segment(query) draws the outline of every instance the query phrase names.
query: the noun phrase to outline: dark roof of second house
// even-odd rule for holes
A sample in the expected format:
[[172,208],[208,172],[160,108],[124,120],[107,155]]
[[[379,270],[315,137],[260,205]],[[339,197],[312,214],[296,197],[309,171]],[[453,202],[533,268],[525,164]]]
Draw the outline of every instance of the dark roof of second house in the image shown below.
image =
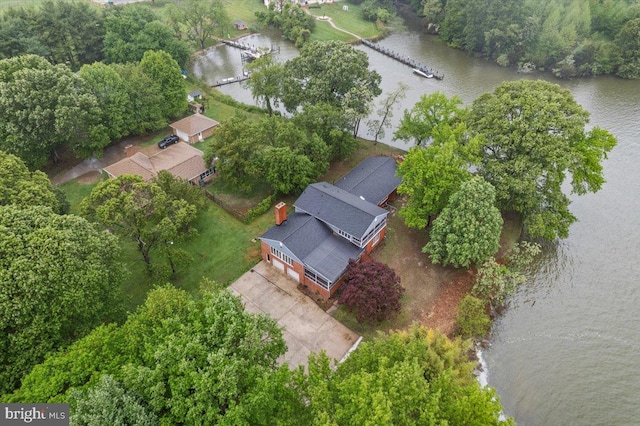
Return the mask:
[[297,200],[294,205],[296,209],[307,213],[330,225],[335,227],[357,238],[362,238],[376,217],[387,213],[387,211],[357,196],[325,182],[320,182],[309,185]]
[[335,186],[377,205],[383,202],[401,183],[401,179],[396,174],[397,164],[393,158],[384,156],[375,156],[367,158],[363,161],[335,183]]

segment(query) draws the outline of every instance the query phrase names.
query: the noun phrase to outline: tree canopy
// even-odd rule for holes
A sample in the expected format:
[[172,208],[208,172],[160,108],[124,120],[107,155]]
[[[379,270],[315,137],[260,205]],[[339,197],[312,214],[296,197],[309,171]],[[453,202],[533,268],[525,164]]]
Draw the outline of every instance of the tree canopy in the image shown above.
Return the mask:
[[45,206],[50,208],[55,212],[61,214],[66,213],[68,209],[68,203],[63,193],[52,185],[46,174],[40,171],[30,171],[21,159],[13,155],[0,151],[0,206],[5,205],[16,205],[25,208],[31,206]]
[[434,132],[439,127],[453,124],[456,120],[460,120],[463,110],[460,106],[463,102],[459,97],[455,95],[449,98],[444,94],[440,92],[436,92],[429,95],[422,95],[419,101],[409,110],[405,110],[403,117],[398,128],[394,134],[393,139],[406,141],[415,140],[416,145],[421,145],[427,142],[434,136]]
[[38,7],[18,8],[12,8],[3,13],[0,19],[0,58],[8,58],[28,54],[36,54],[42,56],[52,63],[57,64],[65,64],[75,71],[82,65],[102,60],[103,56],[103,40],[105,32],[102,13],[87,2],[46,0]]
[[213,143],[208,146],[205,158],[212,159],[215,155],[218,159],[217,170],[221,179],[241,191],[249,191],[260,177],[264,178],[276,192],[287,194],[301,191],[329,168],[329,149],[319,136],[301,129],[293,122],[278,116],[271,116],[255,122],[248,121],[245,115],[239,114],[223,122],[214,137]]
[[462,134],[465,130],[465,126],[459,126],[455,130],[449,129],[448,135],[444,130],[439,133],[443,138],[439,138],[431,145],[427,147],[412,147],[404,157],[404,161],[399,164],[397,171],[402,180],[397,193],[408,196],[407,202],[400,208],[399,213],[404,219],[406,225],[410,227],[423,228],[429,225],[432,217],[438,214],[447,206],[450,196],[457,191],[462,183],[472,177],[469,168],[471,163],[468,146],[461,143]]
[[379,87],[381,77],[377,72],[368,69],[369,63],[366,53],[355,49],[346,43],[338,41],[313,41],[304,45],[298,56],[288,61],[285,65],[286,72],[283,84],[284,94],[282,99],[284,105],[288,111],[293,112],[300,106],[313,105],[324,103],[335,106],[340,107],[345,96],[353,88],[362,84],[369,90],[360,92],[370,97],[369,101],[382,93]]
[[143,56],[139,65],[142,71],[152,79],[156,84],[157,89],[162,99],[161,106],[164,117],[174,117],[186,110],[188,103],[186,90],[180,67],[176,61],[167,53],[163,51],[146,51]]
[[476,176],[461,184],[460,189],[452,195],[447,205],[435,220],[430,233],[430,239],[422,251],[428,253],[434,263],[450,264],[456,267],[468,267],[472,264],[480,265],[499,250],[499,240],[503,222],[500,212],[495,206],[495,189],[481,177]]
[[503,83],[492,93],[484,94],[473,102],[467,123],[470,133],[480,139],[480,161],[476,171],[495,187],[497,204],[501,209],[516,211],[522,214],[527,232],[531,235],[551,240],[557,237],[563,238],[567,236],[569,227],[576,219],[568,209],[570,201],[561,189],[567,173],[571,173],[571,184],[572,192],[580,195],[598,191],[604,182],[601,163],[616,143],[615,138],[605,130],[595,127],[589,131],[585,130],[589,115],[574,99],[571,93],[557,85],[543,81],[520,81]]
[[[276,370],[276,359],[286,351],[282,333],[275,321],[267,316],[247,313],[238,297],[207,283],[199,299],[191,298],[185,291],[167,286],[151,290],[144,304],[120,326],[101,326],[63,351],[53,354],[42,364],[36,366],[24,380],[20,389],[5,399],[12,401],[69,401],[97,400],[99,404],[93,408],[74,404],[75,414],[83,418],[107,407],[117,409],[112,414],[115,418],[129,416],[135,413],[144,418],[157,417],[161,424],[217,424],[222,422],[227,412],[252,395],[266,374]],[[116,407],[108,401],[115,397],[127,403]],[[106,391],[112,395],[107,399],[99,394]],[[112,379],[97,380],[107,373]]]
[[56,149],[67,143],[82,157],[102,154],[102,148],[109,142],[106,127],[98,121],[99,111],[97,99],[90,92],[81,78],[64,65],[51,65],[46,59],[32,55],[0,60],[0,149],[18,156],[31,168],[37,168],[46,163],[50,155],[54,154]]
[[119,248],[116,238],[108,233],[99,230],[82,218],[71,215],[58,216],[48,208],[38,206],[24,207],[6,205],[0,207],[0,331],[0,393],[10,392],[33,366],[42,361],[47,353],[68,344],[87,333],[100,323],[119,319],[122,312],[120,285],[124,275],[123,267],[119,262]]
[[104,39],[105,62],[110,63],[136,63],[142,60],[144,53],[149,50],[161,50],[166,52],[181,66],[186,66],[190,55],[190,49],[186,42],[176,39],[174,32],[169,26],[159,20],[150,8],[133,5],[128,5],[124,7],[112,7],[107,10],[104,24],[106,31]]
[[415,0],[410,3],[423,18],[428,31],[439,33],[440,37],[452,46],[476,53],[496,60],[501,66],[520,66],[527,64],[552,71],[557,77],[566,78],[613,73],[626,78],[638,78],[638,35],[635,20],[640,19],[640,11],[636,2],[627,0],[515,0],[494,1],[486,0],[428,0],[420,2]]
[[207,45],[216,35],[224,37],[226,31],[230,25],[230,20],[226,12],[223,2],[220,0],[185,0],[170,6],[169,14],[172,21],[186,34],[187,38],[199,47],[199,49],[205,49]]
[[271,26],[282,31],[283,37],[293,42],[296,47],[302,47],[309,39],[316,25],[314,17],[310,14],[306,13],[300,4],[295,4],[278,0],[270,3],[268,10],[255,12],[260,23]]
[[197,209],[185,200],[169,196],[157,183],[145,183],[141,176],[123,175],[113,179],[109,179],[98,184],[81,204],[81,211],[84,216],[100,224],[116,234],[134,241],[147,266],[151,268],[151,252],[158,248],[168,254],[169,263],[171,263],[171,247],[173,243],[182,240],[197,231],[190,226],[196,217]]
[[452,341],[437,331],[414,325],[410,330],[395,332],[361,344],[336,370],[332,371],[325,356],[312,358],[309,367],[309,401],[314,419],[320,424],[351,425],[355,424],[392,425],[451,424],[456,425],[491,425],[514,424],[512,419],[500,420],[501,407],[494,391],[488,388],[481,388],[472,373],[473,363],[468,360],[466,354],[468,346],[459,340]]

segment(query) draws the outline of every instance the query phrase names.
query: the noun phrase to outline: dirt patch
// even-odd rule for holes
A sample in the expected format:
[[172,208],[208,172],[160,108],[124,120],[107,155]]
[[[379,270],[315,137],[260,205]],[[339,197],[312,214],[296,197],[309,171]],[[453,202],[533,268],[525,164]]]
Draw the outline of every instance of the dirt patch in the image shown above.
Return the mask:
[[87,185],[92,184],[96,182],[101,179],[101,173],[97,171],[93,171],[85,174],[77,178],[77,182],[81,184]]
[[454,331],[456,318],[460,302],[464,296],[470,293],[473,286],[474,275],[473,271],[457,273],[452,282],[448,283],[442,287],[433,302],[431,308],[428,313],[423,315],[420,322],[428,328],[438,329],[443,333],[452,336]]
[[[372,258],[393,268],[401,278],[401,284],[405,289],[405,293],[402,311],[399,317],[379,329],[387,331],[393,329],[403,329],[418,321],[429,328],[436,328],[449,336],[453,333],[459,304],[462,298],[471,292],[476,272],[475,268],[463,270],[433,264],[427,254],[422,253],[422,247],[428,242],[428,230],[408,229],[396,211],[402,206],[402,199],[398,199],[394,204],[392,213],[388,216],[388,226],[386,235],[381,246],[371,254]],[[501,249],[498,255],[505,253],[519,238],[522,224],[516,215],[504,214],[505,223],[501,238]]]
[[[438,304],[441,293],[445,290],[458,274],[454,268],[444,268],[431,262],[426,254],[422,253],[421,249],[428,240],[428,230],[408,229],[401,218],[395,210],[389,215],[388,220],[389,225],[382,246],[373,252],[371,256],[374,260],[384,263],[394,269],[401,279],[401,284],[405,289],[402,312],[399,317],[394,320],[385,328],[392,329],[398,329],[405,328],[429,315]],[[393,204],[400,206],[399,201]]]

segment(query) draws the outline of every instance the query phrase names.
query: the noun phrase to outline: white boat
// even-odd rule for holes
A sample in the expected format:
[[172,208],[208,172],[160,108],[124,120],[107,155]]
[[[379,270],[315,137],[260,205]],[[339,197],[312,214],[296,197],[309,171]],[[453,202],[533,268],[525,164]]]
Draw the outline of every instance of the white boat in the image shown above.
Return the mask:
[[416,74],[421,76],[425,78],[432,78],[435,76],[434,75],[431,71],[422,69],[420,68],[414,68],[413,71]]

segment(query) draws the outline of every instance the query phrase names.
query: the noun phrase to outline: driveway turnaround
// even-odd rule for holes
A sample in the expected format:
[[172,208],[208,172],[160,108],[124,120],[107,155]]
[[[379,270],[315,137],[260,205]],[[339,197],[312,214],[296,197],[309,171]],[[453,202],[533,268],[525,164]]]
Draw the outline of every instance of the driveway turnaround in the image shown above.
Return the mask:
[[230,287],[233,293],[241,297],[246,310],[253,313],[265,313],[274,318],[283,330],[283,336],[288,348],[286,353],[279,362],[288,362],[292,368],[301,365],[306,367],[309,354],[313,352],[317,353],[324,350],[329,357],[339,361],[359,342],[359,336],[325,312],[312,300],[297,289],[297,283],[284,275],[266,262],[262,261],[235,282]]

